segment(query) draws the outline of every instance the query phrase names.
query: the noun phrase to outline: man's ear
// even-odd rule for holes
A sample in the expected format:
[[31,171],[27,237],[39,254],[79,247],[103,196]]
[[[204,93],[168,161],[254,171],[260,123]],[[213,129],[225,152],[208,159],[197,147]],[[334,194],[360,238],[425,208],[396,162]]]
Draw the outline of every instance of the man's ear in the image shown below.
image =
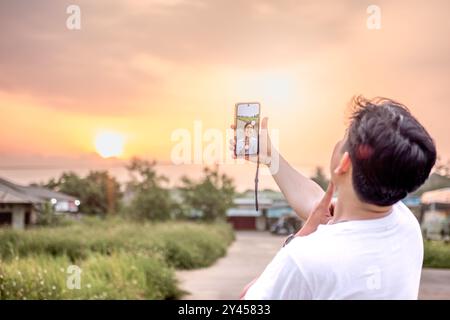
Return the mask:
[[338,175],[341,175],[346,173],[349,171],[351,164],[351,160],[347,151],[345,151],[340,160],[339,165],[335,168],[334,173]]

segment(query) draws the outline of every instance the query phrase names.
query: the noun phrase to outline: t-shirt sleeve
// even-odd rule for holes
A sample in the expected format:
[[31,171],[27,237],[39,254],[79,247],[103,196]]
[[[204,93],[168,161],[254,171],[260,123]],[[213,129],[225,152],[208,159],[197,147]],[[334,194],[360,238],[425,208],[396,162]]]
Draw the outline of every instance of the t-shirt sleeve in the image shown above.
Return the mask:
[[282,248],[277,254],[254,284],[249,288],[245,296],[245,300],[283,300],[306,299],[312,299],[311,293],[306,281],[303,276],[301,271],[296,263],[290,256],[285,248]]

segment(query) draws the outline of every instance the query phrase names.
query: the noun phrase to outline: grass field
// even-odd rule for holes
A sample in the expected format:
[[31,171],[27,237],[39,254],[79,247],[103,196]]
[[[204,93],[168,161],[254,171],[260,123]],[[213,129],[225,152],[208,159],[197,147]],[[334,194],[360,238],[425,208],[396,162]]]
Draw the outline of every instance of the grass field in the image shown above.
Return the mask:
[[[217,259],[225,254],[228,246],[234,239],[232,229],[226,224],[206,224],[182,222],[137,224],[119,220],[104,221],[90,220],[64,227],[46,227],[23,231],[0,230],[0,299],[176,299],[181,293],[177,287],[174,269],[189,269],[209,266]],[[72,265],[79,267],[81,271],[80,280],[80,289],[70,289],[67,285]]]
[[442,241],[425,241],[424,246],[425,253],[424,254],[424,267],[439,268],[450,268],[450,243],[446,243]]
[[[0,299],[175,299],[181,295],[174,274],[174,269],[191,269],[209,266],[225,254],[228,246],[234,239],[234,233],[228,224],[214,224],[179,222],[138,224],[115,219],[105,221],[94,219],[87,219],[82,222],[62,227],[44,227],[23,231],[0,229]],[[424,267],[450,268],[450,244],[441,242],[427,241],[425,245]],[[69,288],[67,283],[72,273],[70,271],[71,265],[80,268],[80,288]]]

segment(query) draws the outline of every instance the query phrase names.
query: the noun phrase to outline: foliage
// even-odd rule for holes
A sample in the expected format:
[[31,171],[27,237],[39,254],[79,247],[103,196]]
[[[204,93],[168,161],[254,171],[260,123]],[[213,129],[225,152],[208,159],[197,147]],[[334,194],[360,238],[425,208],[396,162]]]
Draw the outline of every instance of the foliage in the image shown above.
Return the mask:
[[[66,256],[74,263],[84,259],[93,253],[108,254],[124,250],[128,252],[138,252],[150,255],[157,253],[165,256],[167,261],[170,265],[179,266],[203,267],[208,265],[224,254],[225,250],[233,239],[233,233],[231,227],[226,224],[210,224],[187,222],[155,223],[132,223],[119,219],[109,219],[105,221],[91,219],[86,222],[76,223],[69,226],[52,228],[40,227],[24,231],[7,229],[0,230],[0,258],[4,260],[10,260],[16,257],[22,258],[30,255],[43,254],[54,256]],[[188,260],[178,261],[177,256],[186,256],[185,251],[189,251]],[[175,246],[173,242],[178,242],[180,246]],[[201,252],[201,255],[195,253]]]
[[53,258],[44,255],[32,256],[22,259],[15,259],[9,263],[0,263],[0,299],[144,299],[155,299],[176,298],[180,293],[176,286],[174,271],[160,258],[120,253],[115,253],[110,256],[98,255],[92,255],[78,265],[82,271],[80,275],[80,288],[69,288],[66,284],[68,275],[67,270],[72,263],[64,256]]
[[253,115],[255,116],[237,116],[238,120],[245,122],[243,123],[248,123],[254,121],[256,122],[258,119],[258,115]]
[[186,177],[181,178],[183,184],[180,190],[184,202],[192,208],[201,212],[203,220],[212,221],[218,219],[225,219],[226,211],[228,209],[233,205],[233,201],[235,194],[235,188],[233,182],[233,180],[224,174],[220,175],[217,168],[212,170],[208,168],[204,168],[204,176],[200,181],[196,182]]
[[[208,266],[226,253],[226,247],[235,239],[231,228],[228,224],[213,224],[180,222],[160,223],[133,223],[124,221],[118,218],[102,220],[90,218],[66,227],[40,227],[25,231],[6,229],[0,231],[0,299],[79,299],[163,299],[176,297],[179,293],[173,273],[173,268],[188,269]],[[67,267],[73,264],[82,267],[82,290],[67,290],[65,283],[67,276]]]
[[169,180],[164,176],[158,175],[154,167],[156,163],[151,163],[147,161],[136,158],[135,157],[127,167],[132,177],[132,181],[128,183],[127,189],[134,195],[129,206],[124,211],[130,216],[138,220],[166,220],[172,217],[172,213],[176,208],[176,204],[171,197],[168,189],[162,186]]
[[434,168],[434,172],[444,177],[450,178],[450,159],[446,160],[448,161],[446,162],[440,157],[438,157]]
[[38,216],[37,224],[40,225],[45,226],[56,225],[58,222],[59,218],[56,214],[55,216],[55,212],[54,208],[50,202],[49,202],[42,204],[42,208],[40,213]]
[[57,179],[52,179],[47,183],[44,186],[53,190],[67,194],[78,198],[81,202],[80,211],[87,214],[98,215],[103,215],[109,213],[113,213],[117,212],[121,198],[120,185],[117,180],[106,171],[91,171],[84,179],[73,172],[65,172]]
[[322,167],[317,167],[316,170],[315,174],[311,179],[315,182],[324,190],[326,190],[328,186],[329,182],[324,173]]
[[420,197],[425,192],[443,188],[447,188],[450,187],[450,177],[444,176],[439,174],[435,172],[436,173],[432,173],[422,186],[414,192],[411,194],[414,196],[418,196]]
[[450,268],[450,243],[446,242],[436,241],[425,241],[424,246],[424,267],[441,268]]

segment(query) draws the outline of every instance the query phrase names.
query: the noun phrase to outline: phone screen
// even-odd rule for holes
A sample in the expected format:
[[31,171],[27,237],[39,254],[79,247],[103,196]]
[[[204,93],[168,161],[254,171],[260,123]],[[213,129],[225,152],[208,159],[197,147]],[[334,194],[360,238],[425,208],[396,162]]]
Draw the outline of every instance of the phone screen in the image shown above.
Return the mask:
[[239,157],[257,155],[259,152],[259,136],[260,114],[260,103],[236,103],[235,120],[235,137],[236,141],[235,148],[235,155]]

